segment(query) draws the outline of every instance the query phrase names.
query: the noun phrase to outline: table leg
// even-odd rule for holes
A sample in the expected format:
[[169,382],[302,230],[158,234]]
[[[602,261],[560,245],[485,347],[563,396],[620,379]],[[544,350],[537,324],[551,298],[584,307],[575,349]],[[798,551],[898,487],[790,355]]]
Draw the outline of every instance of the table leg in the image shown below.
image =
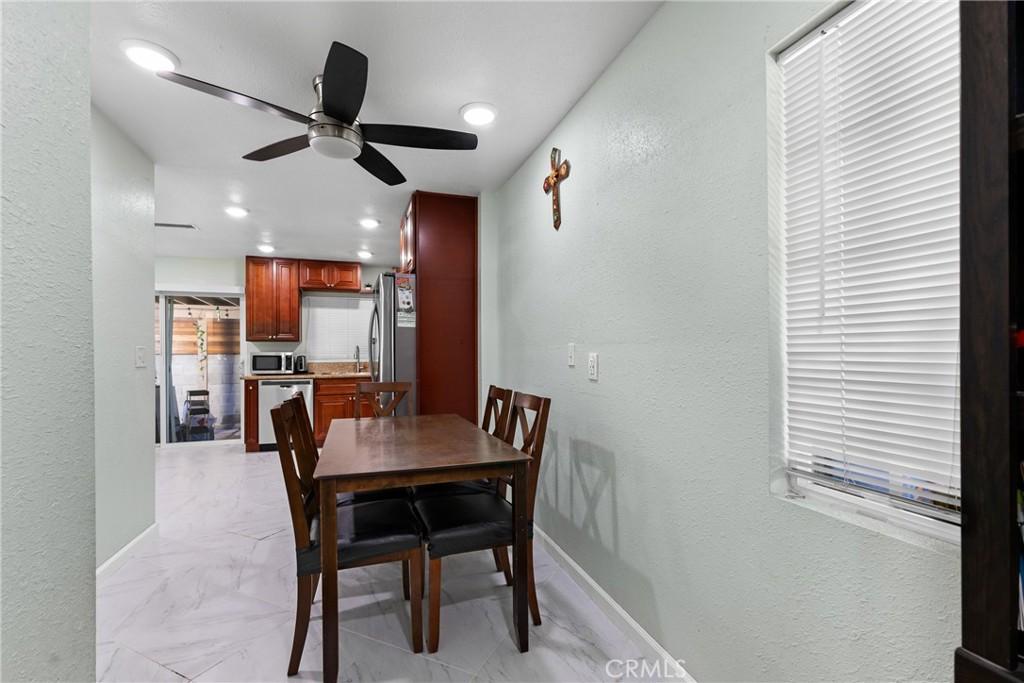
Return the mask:
[[528,533],[528,520],[527,499],[528,477],[527,463],[517,463],[514,468],[513,481],[513,508],[514,530],[513,559],[513,618],[520,651],[527,652],[529,648],[527,605],[528,586],[527,581],[529,557],[527,547],[529,542]]
[[337,570],[338,572],[337,537],[336,484],[334,480],[320,480],[320,507],[322,591],[323,679],[325,683],[336,683],[339,669],[339,627]]

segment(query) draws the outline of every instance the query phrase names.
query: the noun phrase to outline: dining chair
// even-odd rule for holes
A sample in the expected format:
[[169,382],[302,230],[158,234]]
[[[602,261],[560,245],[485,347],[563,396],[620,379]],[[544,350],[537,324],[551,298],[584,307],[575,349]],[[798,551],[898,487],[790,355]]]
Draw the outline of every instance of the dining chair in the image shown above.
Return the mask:
[[[428,652],[436,652],[439,644],[441,567],[443,557],[486,549],[503,551],[514,542],[512,507],[503,494],[492,490],[482,493],[416,498],[414,506],[425,530],[429,560],[428,633]],[[527,485],[527,515],[530,538],[527,548],[527,581],[529,606],[534,625],[541,624],[533,571],[533,515],[550,404],[550,399],[516,392],[511,401],[511,411],[504,438],[510,444],[515,443],[517,428],[521,433],[522,443],[520,450],[531,456],[527,482],[510,482],[516,485]]]
[[[500,439],[505,439],[512,403],[513,391],[491,384],[488,391],[481,429]],[[486,480],[467,481],[432,484],[413,487],[413,498],[423,498],[439,496],[460,495],[489,492],[498,490],[499,482]],[[512,574],[507,552],[494,548],[492,553],[497,571],[502,571],[507,585],[512,585]]]
[[[289,677],[297,673],[307,635],[311,609],[321,572],[319,534],[320,528],[318,488],[313,478],[316,462],[315,450],[304,435],[303,420],[308,420],[308,414],[298,414],[303,402],[290,399],[270,409],[291,519],[296,550],[297,588],[295,628],[288,670]],[[407,498],[392,498],[336,506],[338,542],[338,569],[344,569],[398,561],[403,563],[403,575],[411,577],[412,585],[406,596],[411,602],[411,639],[413,652],[422,652],[422,572],[424,559],[419,522]]]
[[[411,390],[412,384],[408,382],[362,382],[356,384],[355,403],[355,419],[361,419],[361,410],[363,395],[369,395],[370,404],[374,417],[386,417],[393,416],[400,403]],[[382,403],[381,396],[389,393],[391,397],[387,404]]]

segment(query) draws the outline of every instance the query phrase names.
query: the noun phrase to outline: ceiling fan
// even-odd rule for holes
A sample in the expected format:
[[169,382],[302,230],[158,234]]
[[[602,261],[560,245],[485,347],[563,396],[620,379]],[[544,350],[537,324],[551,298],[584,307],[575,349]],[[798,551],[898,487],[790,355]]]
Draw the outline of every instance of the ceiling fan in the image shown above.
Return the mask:
[[363,103],[367,82],[368,60],[364,54],[340,42],[333,42],[321,75],[316,76],[312,83],[317,98],[309,116],[172,71],[162,71],[157,74],[166,80],[255,109],[285,118],[308,126],[305,134],[276,142],[247,154],[243,158],[256,161],[266,161],[311,147],[319,153],[332,158],[352,159],[367,171],[388,185],[398,185],[406,180],[400,171],[369,142],[427,149],[472,150],[477,147],[477,136],[470,133],[418,126],[362,123],[356,119]]

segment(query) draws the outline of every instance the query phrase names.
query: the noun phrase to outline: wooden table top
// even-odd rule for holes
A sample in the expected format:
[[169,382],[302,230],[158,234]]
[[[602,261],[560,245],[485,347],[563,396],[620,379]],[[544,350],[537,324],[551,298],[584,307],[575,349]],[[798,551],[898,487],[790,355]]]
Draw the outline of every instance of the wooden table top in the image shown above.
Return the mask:
[[461,417],[453,414],[419,416],[332,420],[314,475],[316,480],[373,477],[417,471],[427,471],[484,466],[529,461],[529,456],[488,433]]

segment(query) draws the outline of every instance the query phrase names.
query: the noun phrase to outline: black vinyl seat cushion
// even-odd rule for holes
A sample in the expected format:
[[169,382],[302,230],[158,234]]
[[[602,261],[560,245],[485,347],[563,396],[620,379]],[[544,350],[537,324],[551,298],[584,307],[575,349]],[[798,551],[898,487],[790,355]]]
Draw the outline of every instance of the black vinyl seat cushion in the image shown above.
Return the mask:
[[[514,540],[512,506],[508,501],[492,492],[444,497],[438,496],[419,499],[414,502],[415,509],[422,523],[426,537],[429,556],[435,558],[512,544]],[[532,537],[532,522],[529,530]]]
[[[423,537],[419,521],[407,499],[387,499],[337,506],[337,528],[339,569],[350,567],[374,557],[419,548]],[[312,523],[311,534],[312,542],[309,547],[297,550],[297,572],[300,577],[321,572],[319,534],[320,530],[319,517]]]
[[409,487],[400,487],[389,489],[353,492],[346,492],[337,494],[337,501],[339,505],[348,505],[354,503],[360,503],[383,500],[390,500],[394,499],[405,500],[411,499],[412,491]]
[[412,497],[417,499],[442,496],[461,495],[484,493],[496,493],[495,483],[485,480],[475,480],[471,481],[451,482],[416,486],[412,487]]

